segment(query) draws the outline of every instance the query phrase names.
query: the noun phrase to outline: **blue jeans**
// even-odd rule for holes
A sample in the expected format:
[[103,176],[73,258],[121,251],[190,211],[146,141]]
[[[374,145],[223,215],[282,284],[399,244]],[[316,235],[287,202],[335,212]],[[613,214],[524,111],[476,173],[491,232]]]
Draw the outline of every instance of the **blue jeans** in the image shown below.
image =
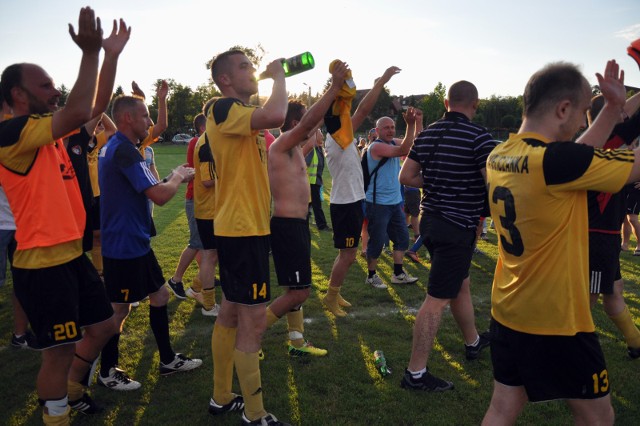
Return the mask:
[[393,243],[393,250],[406,251],[409,244],[409,235],[406,223],[405,215],[402,208],[402,203],[394,205],[383,205],[366,202],[366,216],[368,220],[368,225],[369,241],[367,247],[367,257],[376,259],[380,256],[383,246],[387,240],[387,236]]

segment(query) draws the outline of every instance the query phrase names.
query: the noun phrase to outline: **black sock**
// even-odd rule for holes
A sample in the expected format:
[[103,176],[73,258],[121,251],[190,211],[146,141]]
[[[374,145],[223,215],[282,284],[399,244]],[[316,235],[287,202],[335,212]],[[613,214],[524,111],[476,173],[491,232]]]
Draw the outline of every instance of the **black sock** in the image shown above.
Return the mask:
[[170,343],[168,319],[167,306],[165,305],[161,307],[150,306],[149,316],[151,329],[154,335],[159,352],[161,362],[167,364],[173,361],[175,357],[175,354],[172,349]]
[[91,383],[94,374],[97,366],[98,357],[92,361],[86,359],[76,353],[74,356],[88,364],[89,368],[79,383],[87,387],[89,387]]
[[369,270],[368,273],[368,278],[372,278],[376,273],[376,270]]
[[401,275],[404,271],[403,270],[403,263],[397,264],[394,263],[394,275],[399,276],[397,275]]
[[119,351],[118,347],[119,343],[120,333],[117,333],[109,339],[109,340],[104,346],[101,352],[101,358],[100,375],[103,377],[108,377],[110,369],[116,367],[118,363]]

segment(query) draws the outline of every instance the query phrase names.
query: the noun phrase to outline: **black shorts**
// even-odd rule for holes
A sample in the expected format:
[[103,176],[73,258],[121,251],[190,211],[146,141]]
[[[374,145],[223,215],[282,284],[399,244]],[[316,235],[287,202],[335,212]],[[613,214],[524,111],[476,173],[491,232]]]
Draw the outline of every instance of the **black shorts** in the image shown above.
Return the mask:
[[358,248],[362,226],[364,220],[363,205],[363,200],[348,204],[330,204],[330,213],[333,230],[334,247],[340,249]]
[[204,250],[213,250],[217,249],[216,238],[214,234],[214,223],[213,219],[200,219],[196,218],[197,230]]
[[309,225],[307,219],[271,217],[271,249],[279,285],[288,287],[292,289],[304,289],[311,286],[310,237]]
[[103,256],[103,268],[104,280],[108,295],[112,303],[131,303],[138,302],[145,299],[148,295],[156,292],[163,286],[165,282],[161,268],[152,249],[146,255],[131,259],[114,259]]
[[90,214],[92,218],[92,223],[93,229],[91,230],[100,230],[100,196],[98,196],[93,198],[93,202],[91,208],[91,212],[88,212],[89,216]]
[[420,189],[411,188],[409,189],[405,189],[404,196],[404,213],[415,217],[419,217],[419,210],[421,194]]
[[445,220],[433,215],[422,215],[420,222],[420,235],[424,235],[424,244],[428,249],[431,259],[431,266],[427,293],[433,297],[441,299],[452,299],[457,297],[464,279],[468,277],[472,258],[476,233],[475,229],[464,229],[450,223]]
[[631,214],[636,215],[640,214],[640,191],[632,188],[628,192],[626,202],[627,214]]
[[230,302],[246,305],[255,305],[267,303],[270,299],[269,252],[269,236],[233,237],[225,237],[217,235],[216,239],[218,250],[221,286],[226,299]]
[[613,283],[621,278],[619,255],[621,250],[621,237],[619,233],[615,234],[608,234],[593,232],[589,232],[589,258],[590,280],[590,294],[613,294]]
[[113,310],[96,269],[84,254],[62,265],[38,269],[12,268],[15,293],[25,311],[40,346],[44,349],[70,343],[74,343],[82,339],[81,327],[96,324],[112,318]]
[[492,318],[491,323],[491,355],[495,381],[508,386],[524,386],[530,401],[535,402],[563,399],[596,399],[606,396],[609,392],[609,380],[604,358],[597,335],[593,333],[578,333],[574,336],[549,336],[528,334],[509,329]]

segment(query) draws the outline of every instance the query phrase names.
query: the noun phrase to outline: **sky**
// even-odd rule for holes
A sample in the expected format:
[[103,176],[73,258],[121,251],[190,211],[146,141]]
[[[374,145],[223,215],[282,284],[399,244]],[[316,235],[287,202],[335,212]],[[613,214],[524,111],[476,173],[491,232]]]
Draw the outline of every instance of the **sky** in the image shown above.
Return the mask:
[[[512,0],[461,0],[453,1],[417,0],[321,0],[317,1],[255,0],[230,1],[226,0],[94,0],[90,5],[102,20],[105,33],[110,32],[113,19],[123,18],[132,28],[131,38],[120,58],[116,85],[122,85],[128,93],[132,79],[150,96],[155,79],[168,78],[193,88],[209,82],[210,74],[205,65],[213,56],[235,45],[254,47],[261,45],[266,52],[260,72],[269,61],[310,50],[316,61],[317,68],[287,79],[288,93],[321,92],[329,76],[328,65],[333,59],[342,59],[350,65],[357,88],[366,89],[390,66],[395,65],[403,70],[386,85],[392,95],[427,94],[440,82],[447,86],[464,78],[478,86],[480,97],[521,95],[530,75],[547,63],[562,60],[578,64],[591,84],[596,84],[595,72],[602,72],[607,59],[616,59],[626,71],[626,84],[640,88],[640,69],[625,51],[631,40],[640,39],[640,0],[540,0],[527,2]],[[53,78],[56,85],[72,86],[77,75],[81,52],[68,35],[67,23],[77,25],[78,11],[88,0],[0,0],[3,12],[0,16],[0,69],[16,62],[32,62],[41,65]],[[271,93],[271,80],[260,82],[260,95]]]

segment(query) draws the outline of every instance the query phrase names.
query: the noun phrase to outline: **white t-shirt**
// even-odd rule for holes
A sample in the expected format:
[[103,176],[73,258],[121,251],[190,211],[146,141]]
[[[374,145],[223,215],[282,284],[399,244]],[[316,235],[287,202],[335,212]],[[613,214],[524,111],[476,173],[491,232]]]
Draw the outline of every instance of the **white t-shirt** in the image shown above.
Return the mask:
[[5,193],[1,185],[0,187],[0,230],[16,230],[15,222]]
[[344,149],[332,138],[330,134],[327,134],[325,142],[326,162],[327,166],[332,177],[332,184],[330,196],[330,204],[349,204],[365,199],[364,184],[361,163],[361,158],[356,145],[357,141],[355,138],[352,143]]

